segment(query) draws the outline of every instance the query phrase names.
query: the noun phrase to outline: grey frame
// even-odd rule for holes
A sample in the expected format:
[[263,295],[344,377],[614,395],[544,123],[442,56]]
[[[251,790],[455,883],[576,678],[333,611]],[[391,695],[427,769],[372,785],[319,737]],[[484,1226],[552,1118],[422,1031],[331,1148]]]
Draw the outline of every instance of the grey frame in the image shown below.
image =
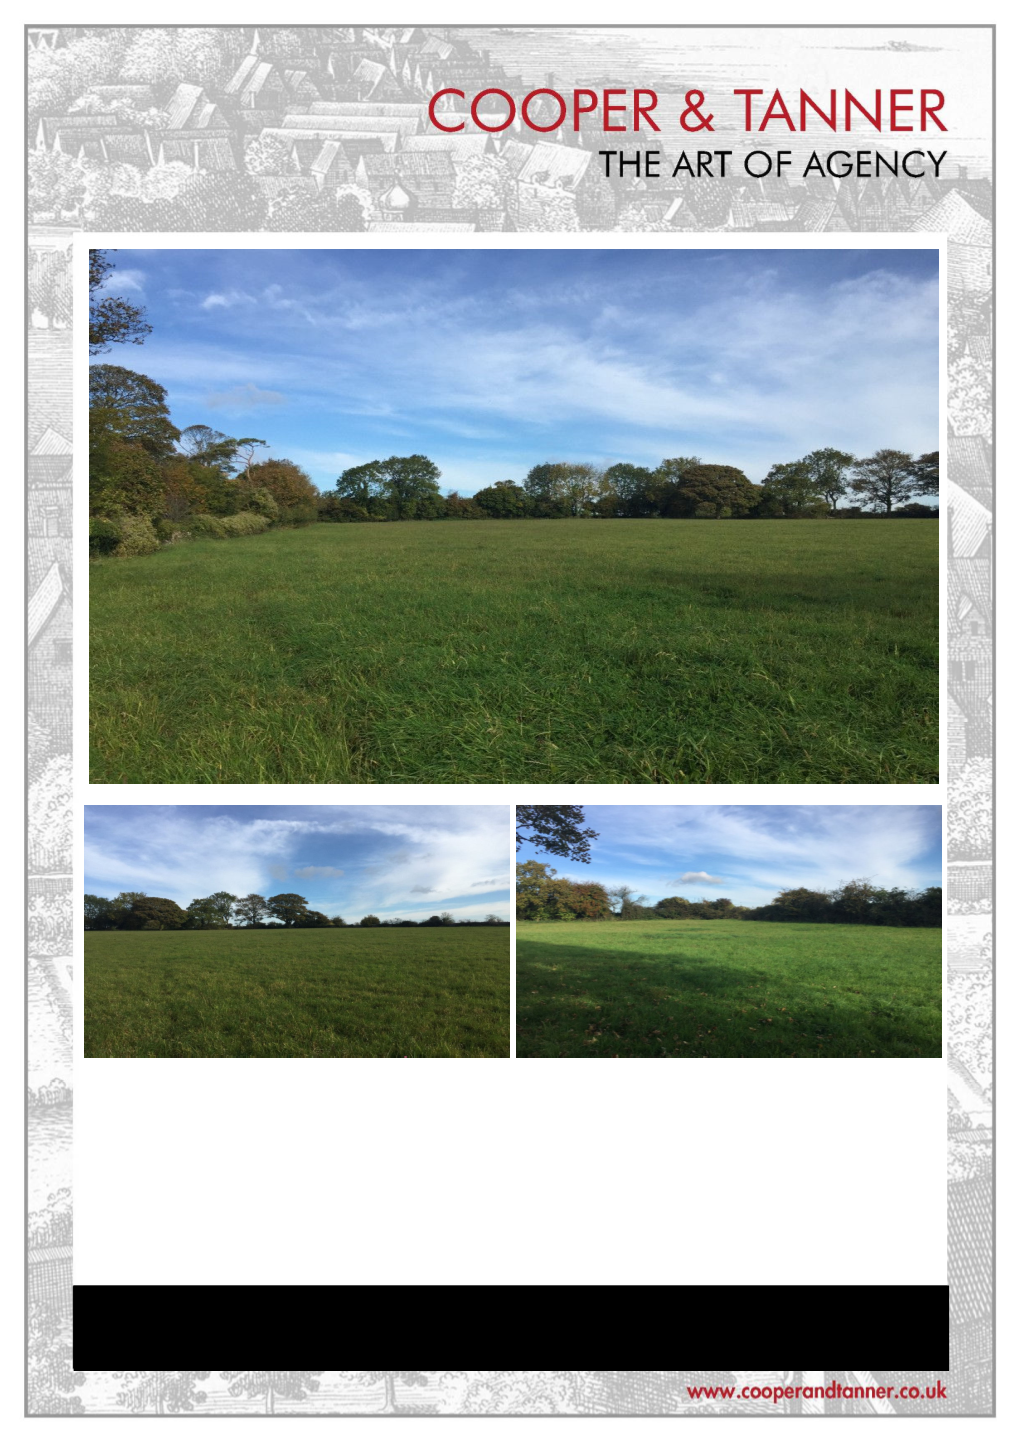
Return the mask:
[[[949,531],[947,848],[948,868],[948,1158],[952,1365],[946,1403],[900,1400],[885,1410],[851,1403],[846,1410],[904,1415],[986,1416],[994,1413],[993,1314],[992,1105],[990,1087],[981,1082],[993,1036],[991,928],[992,873],[991,782],[993,404],[991,319],[994,218],[984,177],[962,175],[927,206],[905,188],[889,195],[880,210],[856,206],[868,182],[844,186],[843,221],[848,230],[948,232],[950,354],[949,377],[949,493],[943,509]],[[73,911],[71,768],[71,328],[69,271],[74,217],[46,219],[42,207],[28,213],[26,376],[27,392],[28,835],[29,1003],[26,1024],[29,1075],[49,1056],[70,1057],[69,975]],[[753,1399],[694,1406],[680,1400],[679,1388],[704,1379],[685,1373],[511,1373],[441,1375],[411,1408],[453,1415],[777,1415],[778,1407]],[[27,1415],[133,1415],[128,1408],[82,1405],[69,1370],[70,1195],[53,1207],[30,1210],[25,1290],[32,1316],[28,1362]],[[31,1186],[43,1158],[58,1180],[70,1163],[69,1096],[42,1083],[28,1095],[27,1140]],[[368,1415],[383,1400],[343,1391],[337,1380],[296,1403],[299,1415]],[[955,31],[988,33],[993,74],[974,76],[975,84],[994,82],[994,26],[772,26],[761,30],[819,29],[851,31],[856,42],[882,30],[938,32],[949,44]],[[50,32],[56,45],[98,38],[129,27],[27,26],[29,76]],[[739,1373],[753,1385],[869,1378],[836,1369],[822,1373]],[[262,1408],[258,1401],[226,1403],[222,1397],[195,1405],[192,1415],[248,1415]],[[169,206],[173,230],[204,229],[182,200]],[[640,27],[683,36],[685,29],[748,29],[744,26]],[[843,1405],[826,1402],[784,1410],[843,1412]],[[300,28],[334,32],[333,48],[348,44],[341,26]],[[219,218],[226,230],[238,228],[227,200]],[[214,27],[235,36],[254,27]],[[458,37],[459,27],[432,27]],[[108,221],[104,229],[138,228]]]

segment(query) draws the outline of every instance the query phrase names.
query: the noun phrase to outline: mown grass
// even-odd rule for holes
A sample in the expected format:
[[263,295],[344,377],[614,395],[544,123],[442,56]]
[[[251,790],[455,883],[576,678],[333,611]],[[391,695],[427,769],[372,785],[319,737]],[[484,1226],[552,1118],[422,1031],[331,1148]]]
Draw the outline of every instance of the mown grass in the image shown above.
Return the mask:
[[688,921],[664,922],[517,924],[517,1057],[871,1057],[941,1056],[941,930],[781,923]]
[[245,930],[87,933],[85,939],[85,1055],[92,1057],[507,1057],[510,1053],[510,930],[503,927],[420,929]]
[[673,522],[653,520],[320,525],[227,542],[201,541],[91,567],[91,779],[95,782],[615,782],[642,783],[791,782],[903,783],[937,781],[937,522]]

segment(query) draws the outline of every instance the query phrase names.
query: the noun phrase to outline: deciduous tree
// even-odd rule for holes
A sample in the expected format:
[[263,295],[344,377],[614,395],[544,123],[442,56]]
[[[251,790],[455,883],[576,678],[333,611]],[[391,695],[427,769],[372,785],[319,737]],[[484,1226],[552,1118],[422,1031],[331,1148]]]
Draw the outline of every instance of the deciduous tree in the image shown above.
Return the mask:
[[560,920],[568,919],[571,913],[567,903],[570,887],[569,880],[557,876],[555,868],[543,863],[530,861],[517,864],[516,901],[516,916],[521,921]]
[[396,519],[428,518],[440,514],[442,499],[438,483],[441,473],[437,465],[424,455],[416,454],[406,457],[393,456],[382,462],[384,494]]
[[825,500],[831,510],[836,510],[840,500],[847,492],[849,473],[857,460],[852,454],[831,447],[815,449],[799,461],[810,476],[818,492]]
[[85,893],[84,902],[84,927],[85,931],[114,929],[118,922],[122,909],[107,898]]
[[252,893],[235,901],[234,910],[235,917],[246,927],[257,927],[264,917],[269,914],[269,908],[266,899],[258,894]]
[[120,366],[103,364],[90,367],[89,375],[89,393],[90,411],[101,428],[125,441],[137,444],[155,458],[171,456],[181,432],[171,423],[165,388],[149,377]]
[[616,463],[605,470],[604,477],[606,485],[617,500],[616,514],[627,517],[645,517],[655,513],[656,501],[654,493],[655,473],[649,468],[628,463]]
[[939,495],[940,470],[939,451],[934,451],[918,456],[913,463],[913,470],[916,483],[916,493],[923,495]]
[[601,470],[587,462],[544,462],[533,467],[525,478],[523,485],[532,502],[537,514],[544,516],[589,516],[595,513],[596,506],[608,490]]
[[119,297],[105,294],[106,279],[115,264],[108,259],[109,252],[102,250],[89,250],[89,354],[104,352],[114,343],[128,343],[141,344],[153,327],[144,319],[144,310]]
[[763,481],[756,509],[758,515],[792,518],[812,518],[826,515],[829,508],[808,467],[802,462],[774,464]]
[[476,505],[489,515],[501,519],[521,518],[531,513],[531,500],[526,490],[511,480],[501,480],[476,492],[472,499]]
[[674,478],[670,469],[677,463],[665,460],[659,468],[659,476],[673,479],[672,492],[662,505],[661,514],[674,517],[721,518],[748,515],[754,510],[760,498],[760,492],[738,468],[724,465],[704,464],[684,467]]
[[300,928],[309,928],[328,927],[333,924],[330,918],[323,913],[313,910],[307,910],[299,919],[295,925]]
[[872,509],[889,513],[897,506],[907,501],[919,489],[911,455],[901,451],[887,448],[878,450],[872,456],[857,461],[851,475],[851,489]]
[[642,905],[647,899],[644,895],[638,895],[629,885],[621,884],[607,889],[607,894],[610,901],[618,906],[618,914],[623,920],[638,907]]
[[186,909],[188,919],[186,924],[189,929],[220,929],[224,924],[210,897],[192,899]]
[[185,925],[189,914],[169,898],[151,897],[141,897],[131,903],[121,922],[121,928],[129,930],[164,930],[179,929]]
[[536,849],[583,863],[590,862],[590,841],[597,838],[598,833],[591,829],[583,827],[585,817],[581,806],[516,806],[516,835],[517,849],[527,842]]
[[308,905],[307,900],[299,895],[292,893],[282,893],[268,898],[267,905],[269,914],[287,926],[293,926],[306,914]]

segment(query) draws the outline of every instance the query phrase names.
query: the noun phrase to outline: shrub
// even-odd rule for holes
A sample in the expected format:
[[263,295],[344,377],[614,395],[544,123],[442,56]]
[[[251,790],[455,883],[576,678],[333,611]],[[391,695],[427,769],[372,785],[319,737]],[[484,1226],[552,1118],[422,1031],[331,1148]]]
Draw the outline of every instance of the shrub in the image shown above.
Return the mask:
[[121,538],[121,530],[117,523],[108,519],[100,517],[91,517],[89,525],[89,555],[107,555],[113,552]]
[[279,518],[279,524],[288,526],[312,523],[318,521],[318,508],[316,502],[308,501],[295,504],[282,509]]
[[460,496],[457,492],[451,492],[446,498],[444,504],[444,515],[450,519],[483,519],[488,518],[489,512],[476,504],[472,498]]
[[159,543],[154,525],[149,517],[135,516],[122,516],[117,524],[120,534],[119,539],[111,554],[118,557],[140,556],[150,554],[158,549]]
[[257,514],[247,511],[243,511],[236,514],[220,518],[220,522],[227,537],[242,536],[248,536],[262,533],[270,527],[270,521],[266,516]]
[[228,534],[223,518],[213,516],[206,514],[191,516],[188,527],[192,535],[196,537],[226,538]]
[[173,544],[190,538],[190,527],[189,522],[162,517],[153,522],[157,537],[161,545]]
[[259,516],[264,517],[270,522],[277,520],[280,513],[280,506],[272,493],[264,489],[256,489],[245,495],[245,506],[247,511]]
[[307,473],[300,467],[290,460],[280,458],[264,460],[251,465],[245,473],[245,484],[259,490],[269,492],[282,510],[291,513],[299,508],[308,507],[312,512],[310,519],[315,519],[315,507],[318,497],[318,492]]
[[367,522],[374,519],[364,507],[349,499],[336,496],[335,493],[329,493],[320,499],[318,506],[318,517],[320,521],[341,522]]

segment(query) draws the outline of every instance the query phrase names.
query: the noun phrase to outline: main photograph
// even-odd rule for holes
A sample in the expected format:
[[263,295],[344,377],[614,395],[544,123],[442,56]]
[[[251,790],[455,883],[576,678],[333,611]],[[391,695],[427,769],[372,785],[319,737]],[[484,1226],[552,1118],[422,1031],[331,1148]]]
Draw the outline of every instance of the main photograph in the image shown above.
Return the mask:
[[938,780],[939,254],[934,248],[93,250],[90,267],[90,780],[101,783],[519,783],[930,783]]

